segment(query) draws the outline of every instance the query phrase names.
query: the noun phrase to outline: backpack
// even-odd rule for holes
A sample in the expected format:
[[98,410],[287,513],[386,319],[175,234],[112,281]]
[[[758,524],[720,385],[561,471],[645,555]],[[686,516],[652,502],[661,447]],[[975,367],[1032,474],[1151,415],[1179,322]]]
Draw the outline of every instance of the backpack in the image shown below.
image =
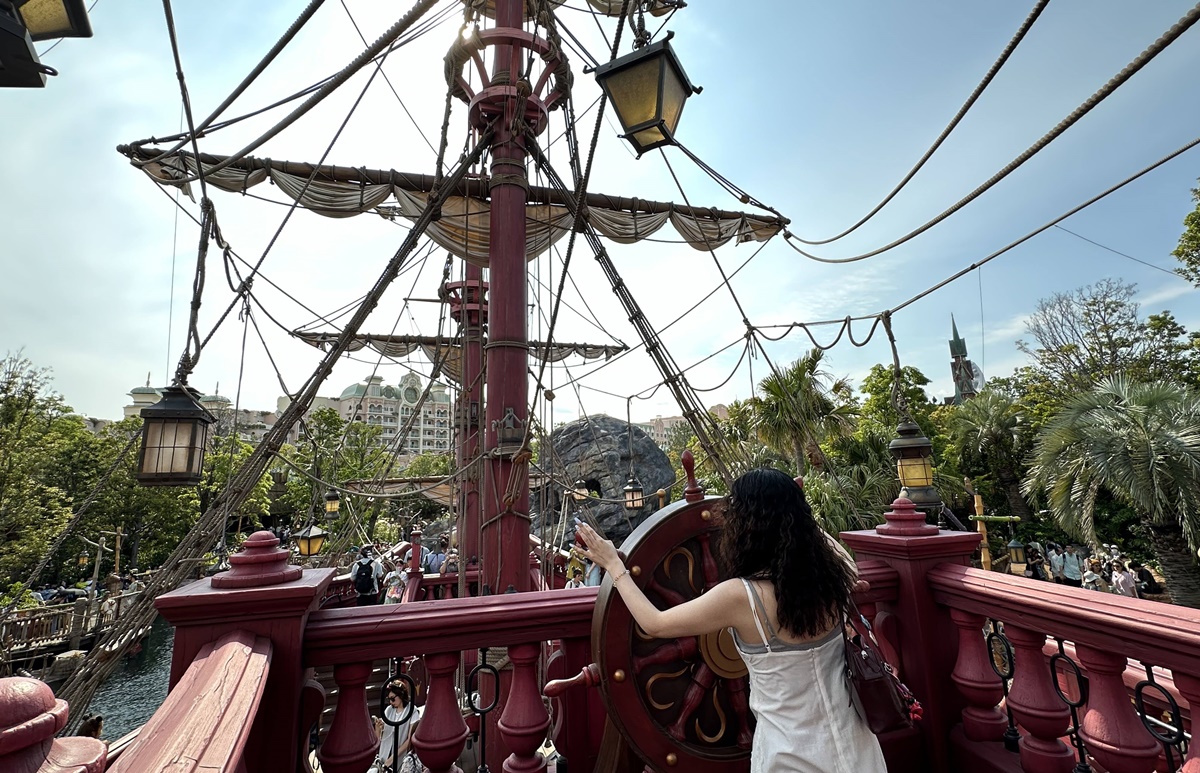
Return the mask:
[[357,564],[354,575],[354,585],[356,592],[360,595],[369,595],[375,593],[374,576],[374,565],[369,561],[364,563],[360,561]]

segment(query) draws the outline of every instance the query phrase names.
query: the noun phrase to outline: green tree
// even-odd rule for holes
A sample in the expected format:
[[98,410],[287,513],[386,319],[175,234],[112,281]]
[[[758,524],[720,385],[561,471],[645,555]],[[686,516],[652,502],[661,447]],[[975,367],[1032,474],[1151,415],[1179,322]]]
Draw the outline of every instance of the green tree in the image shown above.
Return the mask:
[[[893,393],[895,367],[876,364],[871,367],[860,388],[864,398],[859,412],[858,435],[875,434],[893,438],[901,418],[896,408]],[[924,389],[931,380],[917,368],[910,366],[902,366],[899,394],[907,404],[910,415],[928,437],[933,439],[936,434],[932,413],[937,406]]]
[[977,479],[983,476],[993,477],[1008,503],[1010,513],[1030,524],[1035,516],[1021,492],[1021,482],[1024,471],[1023,459],[1031,448],[1032,436],[1017,404],[1012,398],[998,391],[985,389],[973,398],[956,407],[951,418],[951,430],[954,448],[958,451],[958,464],[963,473]]
[[1179,274],[1200,287],[1200,188],[1196,188],[1191,191],[1193,199],[1197,202],[1196,208],[1184,217],[1184,230],[1179,240],[1177,247],[1172,253],[1183,265],[1175,270]]
[[850,434],[853,430],[856,410],[851,400],[851,387],[847,378],[833,379],[823,367],[824,350],[813,349],[790,365],[765,377],[758,385],[759,392],[751,401],[754,418],[754,428],[759,438],[770,448],[794,461],[797,470],[804,474],[810,468],[821,468],[825,462],[819,444],[826,439]]
[[1094,389],[1069,400],[1063,411],[1051,420],[1036,439],[1030,478],[1025,481],[1025,492],[1044,496],[1062,527],[1096,543],[1096,504],[1103,491],[1135,510],[1149,536],[1175,603],[1200,609],[1200,569],[1196,561],[1196,550],[1200,545],[1200,394],[1171,383],[1138,384],[1120,377],[1101,382]]

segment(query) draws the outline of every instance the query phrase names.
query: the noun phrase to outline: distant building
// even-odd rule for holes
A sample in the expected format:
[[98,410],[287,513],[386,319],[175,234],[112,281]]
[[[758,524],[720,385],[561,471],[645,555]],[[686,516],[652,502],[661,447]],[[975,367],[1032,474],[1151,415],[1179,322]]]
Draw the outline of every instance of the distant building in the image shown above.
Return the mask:
[[[673,416],[667,417],[657,416],[653,421],[634,423],[641,429],[661,448],[666,450],[667,443],[671,430],[680,425],[688,425],[688,420],[681,416]],[[708,412],[720,420],[728,419],[728,407],[722,404],[717,404],[709,407]]]
[[965,401],[975,396],[982,387],[983,377],[981,369],[972,362],[968,357],[966,341],[960,337],[952,314],[952,338],[949,342],[951,358],[951,372],[955,387],[955,394],[952,400],[953,404],[960,405]]
[[[338,398],[317,397],[308,413],[321,408],[334,409],[344,421],[381,426],[380,443],[395,448],[398,455],[405,456],[426,453],[448,453],[451,449],[451,435],[453,423],[451,398],[445,385],[434,382],[424,403],[417,407],[426,385],[418,375],[409,373],[395,386],[385,384],[381,376],[371,376],[365,381],[347,386]],[[296,443],[303,439],[303,427],[298,423],[289,434],[289,442]],[[278,399],[277,410],[281,414],[290,403],[290,398],[285,396]],[[416,413],[406,437],[398,438],[399,430]]]
[[[276,412],[251,409],[239,409],[235,414],[232,402],[226,397],[216,393],[202,396],[197,401],[217,418],[217,435],[224,435],[233,432],[235,428],[240,439],[255,444],[261,441],[276,422]],[[150,386],[148,382],[145,386],[134,387],[129,394],[132,402],[123,408],[123,417],[139,416],[143,409],[158,402],[162,396],[160,391]]]

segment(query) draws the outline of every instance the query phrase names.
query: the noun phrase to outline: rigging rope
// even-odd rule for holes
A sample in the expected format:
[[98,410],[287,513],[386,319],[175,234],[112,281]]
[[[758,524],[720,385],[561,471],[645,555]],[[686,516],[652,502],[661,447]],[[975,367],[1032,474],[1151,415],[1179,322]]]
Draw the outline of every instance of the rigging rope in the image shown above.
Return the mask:
[[[218,496],[164,563],[163,568],[151,577],[143,594],[96,645],[78,669],[71,675],[58,692],[59,696],[76,708],[75,715],[80,718],[100,685],[120,664],[121,658],[111,656],[150,624],[156,615],[153,598],[174,588],[192,569],[185,559],[202,554],[211,545],[215,530],[223,521],[227,512],[239,506],[250,494],[292,428],[309,407],[337,360],[348,348],[355,334],[375,307],[409,255],[416,247],[425,228],[432,222],[435,205],[441,198],[435,194],[430,197],[431,204],[414,223],[413,229],[387,264],[367,295],[364,302],[292,402],[235,475],[229,489]],[[449,178],[457,183],[482,152],[492,134],[489,129],[473,154],[456,168]]]

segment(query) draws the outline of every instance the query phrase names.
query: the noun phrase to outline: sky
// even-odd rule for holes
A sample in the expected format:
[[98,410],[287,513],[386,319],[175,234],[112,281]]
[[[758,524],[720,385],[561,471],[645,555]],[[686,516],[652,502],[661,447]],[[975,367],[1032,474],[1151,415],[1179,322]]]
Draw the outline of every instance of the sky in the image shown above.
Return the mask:
[[[199,229],[161,189],[114,151],[118,144],[177,133],[182,125],[180,94],[161,2],[99,0],[91,11],[95,37],[38,46],[59,74],[43,89],[0,92],[4,185],[0,187],[0,354],[18,352],[53,372],[55,388],[79,413],[117,419],[135,385],[166,386],[184,344]],[[677,136],[696,156],[788,219],[796,236],[819,240],[845,230],[884,197],[935,140],[1026,17],[1033,3],[758,1],[731,13],[728,3],[693,2],[666,25],[687,74],[704,92],[689,99]],[[1200,122],[1200,29],[1192,29],[1046,149],[959,212],[904,245],[853,264],[811,262],[774,238],[723,289],[715,257],[680,243],[668,226],[655,242],[608,246],[613,262],[706,405],[747,398],[770,367],[763,356],[740,359],[741,345],[711,356],[746,335],[742,316],[759,327],[867,315],[892,307],[1025,235],[1195,138]],[[894,315],[900,359],[929,375],[933,397],[952,395],[948,349],[951,315],[987,377],[1008,375],[1025,360],[1015,345],[1039,300],[1111,277],[1135,283],[1144,314],[1170,309],[1188,329],[1200,329],[1200,294],[1169,270],[1200,170],[1200,149],[1194,149],[1062,223],[1081,238],[1053,228]],[[895,201],[852,235],[811,251],[824,258],[846,258],[876,249],[919,227],[974,190],[1057,124],[1192,8],[1191,0],[1054,0],[960,126]],[[223,235],[251,263],[266,255],[255,294],[271,315],[254,312],[267,346],[236,312],[216,328],[190,380],[205,393],[217,391],[246,408],[270,409],[314,369],[320,353],[286,334],[361,297],[407,234],[407,227],[371,215],[335,220],[298,210],[281,231],[286,197],[265,185],[252,190],[272,202],[218,191],[212,194]],[[387,58],[378,76],[369,67],[254,154],[272,158],[430,173],[446,94],[442,58],[462,22],[455,2],[444,0],[433,9],[445,21]],[[307,4],[301,0],[255,3],[211,0],[173,4],[180,54],[196,120],[211,113]],[[354,25],[372,42],[408,8],[408,3],[329,2],[226,115],[246,114],[337,72],[365,47]],[[650,359],[640,350],[602,366],[574,361],[548,369],[545,382],[557,395],[552,411],[536,409],[544,423],[600,412],[637,421],[679,414]],[[601,126],[590,190],[748,212],[676,149],[635,159],[609,113]],[[581,239],[555,338],[601,344],[639,340]],[[399,277],[365,327],[369,332],[435,332],[439,306],[403,299],[435,297],[445,253],[435,253]],[[428,363],[380,361],[363,350],[340,362],[320,394],[334,396],[374,372],[391,384]],[[844,337],[825,357],[830,373],[859,383],[873,364],[891,360],[886,339],[878,333],[860,348]],[[568,0],[558,17],[597,60],[605,60],[617,23],[585,12],[582,0]],[[283,117],[285,107],[199,138],[200,151],[226,155],[243,147]],[[207,336],[232,297],[216,250],[209,253],[199,328]],[[766,346],[772,362],[787,364],[812,345],[802,330]],[[592,104],[599,90],[574,53],[576,110]],[[561,250],[530,264],[531,282],[556,283],[562,264]],[[732,273],[759,245],[728,245],[715,252],[723,271]],[[449,133],[453,158],[466,139],[466,109],[455,103]],[[561,139],[550,145],[551,160],[566,174],[567,150]],[[542,306],[531,311],[531,338],[546,335]],[[592,109],[579,122],[585,148],[596,118]],[[821,345],[833,340],[837,327],[813,327]],[[715,288],[715,294],[678,322],[673,321]],[[561,135],[563,119],[555,113],[548,134]],[[851,331],[860,343],[870,326],[857,322]]]

